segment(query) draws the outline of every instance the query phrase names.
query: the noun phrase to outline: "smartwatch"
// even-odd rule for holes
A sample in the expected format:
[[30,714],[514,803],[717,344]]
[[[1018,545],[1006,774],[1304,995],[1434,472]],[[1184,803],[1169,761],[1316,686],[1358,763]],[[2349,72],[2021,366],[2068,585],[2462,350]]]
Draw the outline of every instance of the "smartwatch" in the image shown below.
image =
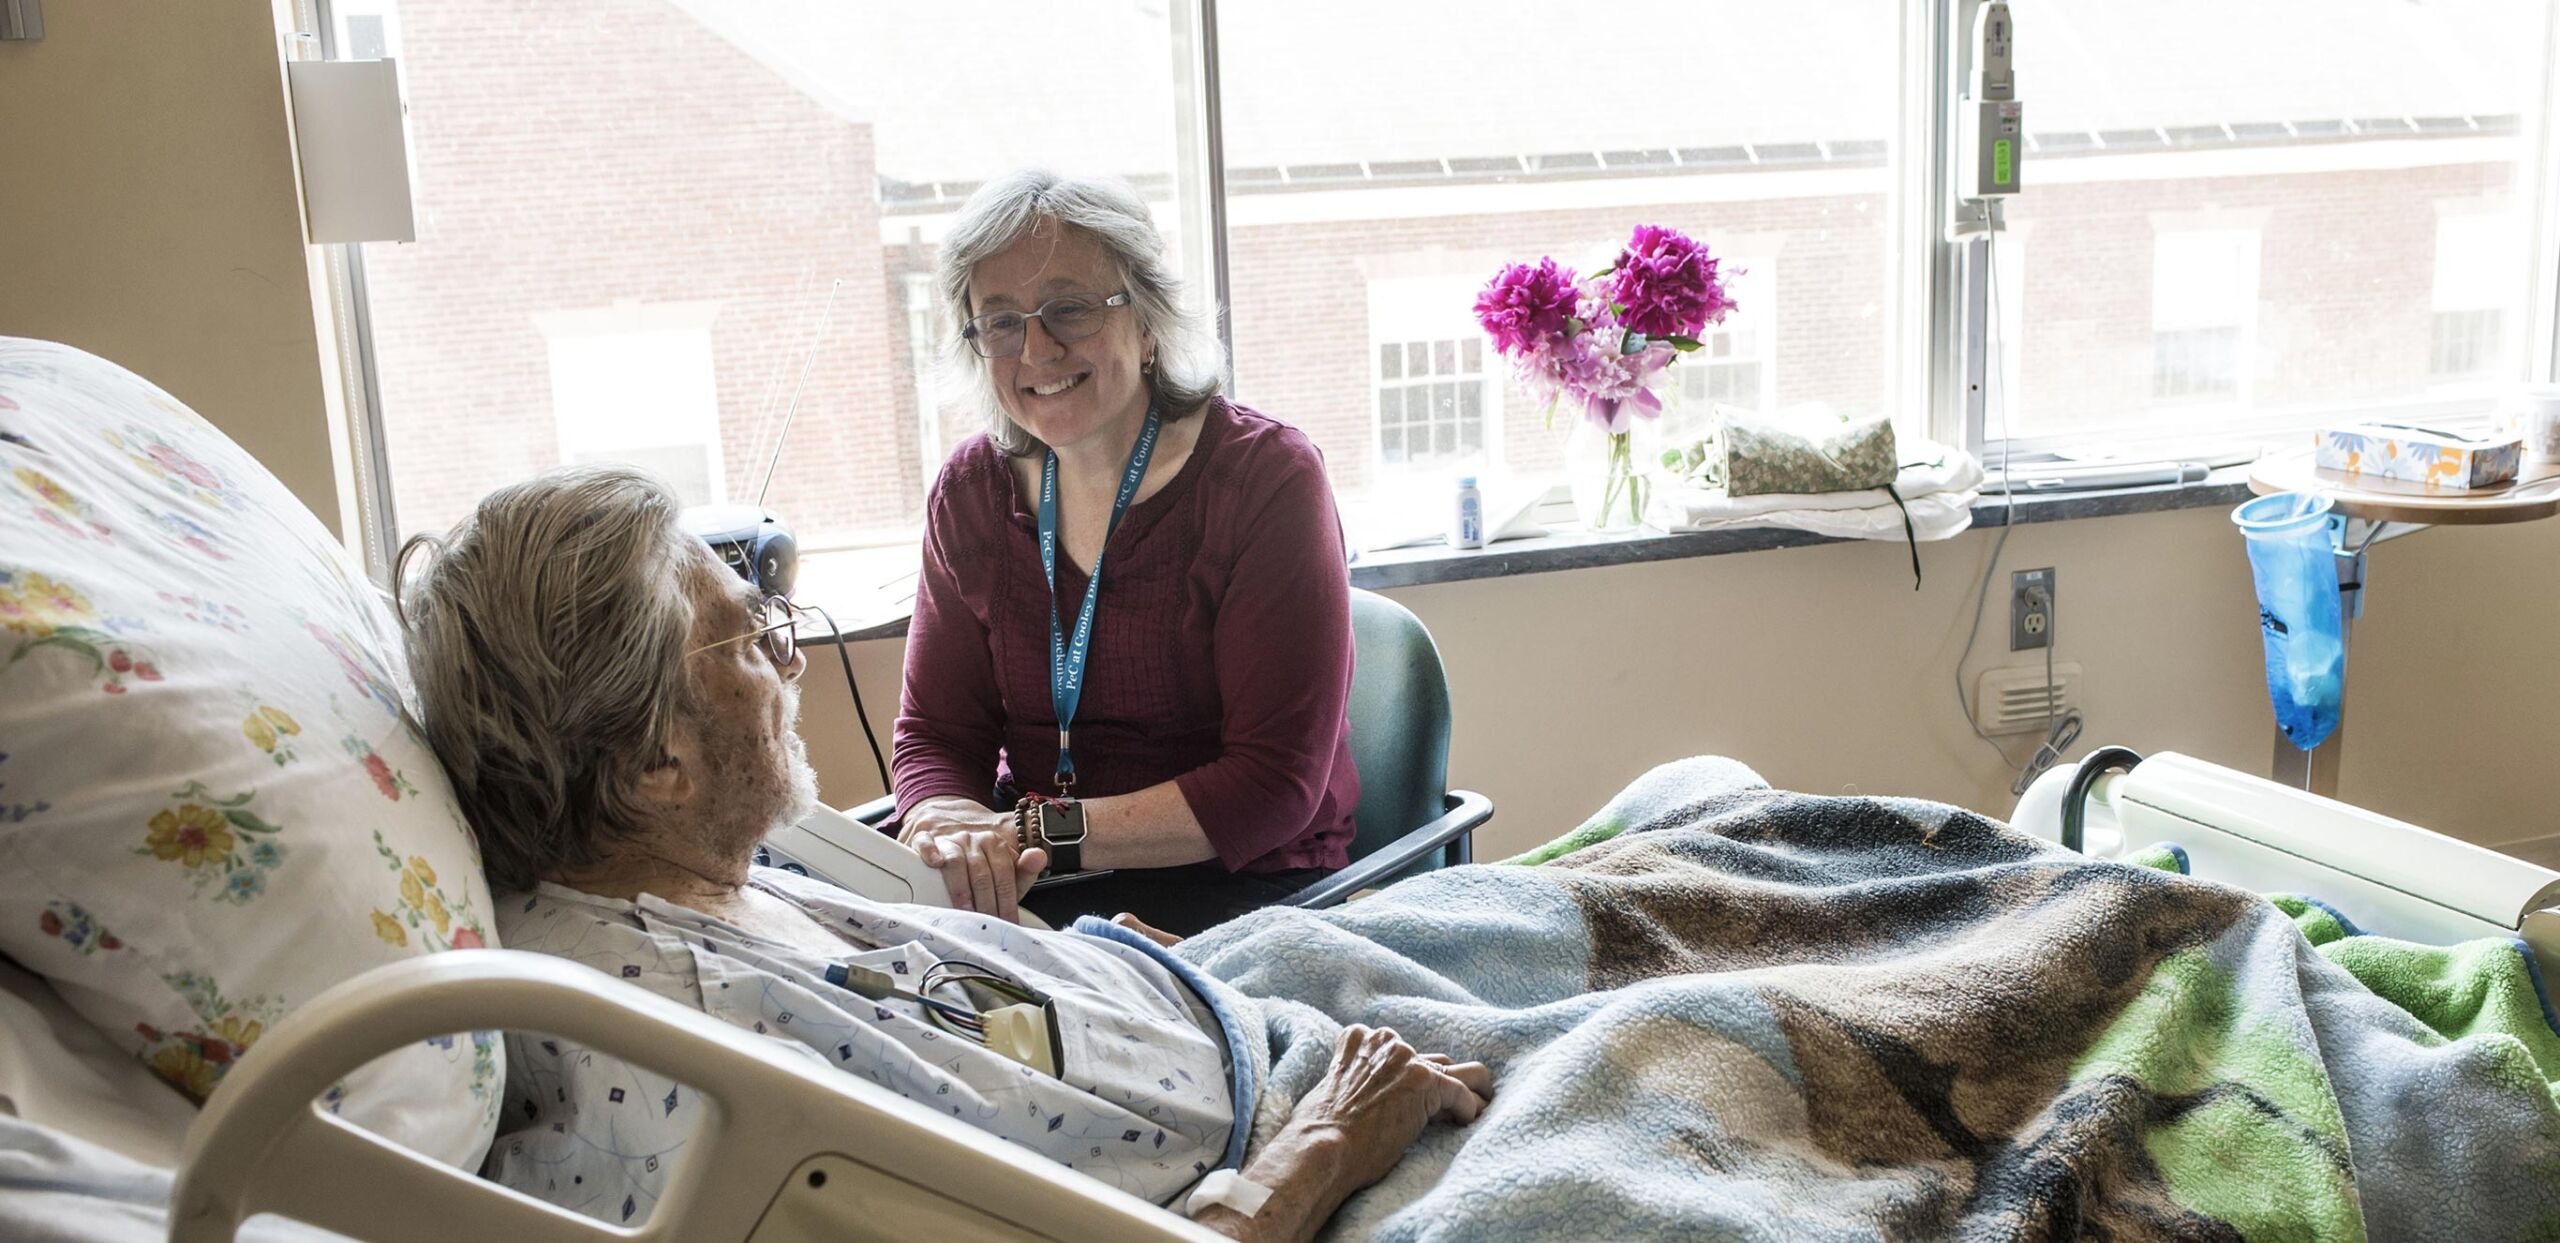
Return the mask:
[[1037,845],[1049,854],[1048,872],[1056,875],[1081,871],[1081,845],[1087,835],[1083,808],[1072,799],[1033,794],[1025,796],[1015,807],[1017,850],[1026,850]]

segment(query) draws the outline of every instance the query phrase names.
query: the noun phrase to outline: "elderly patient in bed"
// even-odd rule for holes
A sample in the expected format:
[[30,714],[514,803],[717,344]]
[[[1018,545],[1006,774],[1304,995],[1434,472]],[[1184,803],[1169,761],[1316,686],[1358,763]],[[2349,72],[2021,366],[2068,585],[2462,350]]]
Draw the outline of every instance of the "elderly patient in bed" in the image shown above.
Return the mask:
[[[1418,1052],[1389,1031],[1350,1027],[1278,1136],[1242,1152],[1253,1102],[1237,1100],[1223,1023],[1165,959],[1124,938],[1025,929],[1009,922],[1014,896],[1045,860],[993,840],[966,844],[981,859],[979,912],[879,904],[821,882],[750,864],[759,840],[810,810],[816,786],[794,727],[803,657],[788,640],[788,619],[678,527],[678,500],[654,478],[617,468],[558,471],[492,494],[444,540],[414,540],[401,559],[403,615],[427,730],[479,835],[506,945],[570,958],[762,1034],[1158,1203],[1173,1203],[1212,1170],[1231,1165],[1270,1196],[1254,1213],[1206,1203],[1196,1219],[1235,1238],[1306,1238],[1354,1191],[1384,1175],[1429,1122],[1473,1120],[1492,1089],[1485,1067]],[[637,1221],[659,1191],[695,1121],[690,1091],[666,1079],[537,1033],[510,1036],[508,1106],[486,1173],[507,1185],[613,1223]],[[985,1045],[977,1012],[1042,995],[1056,1008],[1057,1075],[1038,1071]]]

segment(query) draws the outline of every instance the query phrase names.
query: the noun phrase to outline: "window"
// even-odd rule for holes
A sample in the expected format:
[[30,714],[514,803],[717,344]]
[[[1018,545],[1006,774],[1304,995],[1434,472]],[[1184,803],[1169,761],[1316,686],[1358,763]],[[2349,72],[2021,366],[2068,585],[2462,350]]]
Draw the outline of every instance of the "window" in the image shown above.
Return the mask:
[[548,344],[549,377],[559,456],[564,465],[619,461],[650,469],[668,481],[688,506],[729,500],[724,473],[710,329],[719,309],[713,304],[669,304],[541,315],[535,322]]
[[2520,251],[2509,214],[2476,209],[2463,211],[2443,210],[2436,220],[2429,373],[2441,380],[2460,380],[2497,373],[2504,361],[2507,306],[2516,296],[2514,269],[2501,260]]
[[2253,230],[2165,231],[2156,237],[2153,277],[2153,345],[2152,396],[2165,401],[2237,401],[2245,398],[2250,337],[2256,314],[2259,238]]
[[1379,346],[1378,413],[1378,458],[1384,466],[1456,464],[1479,460],[1489,442],[1483,343],[1470,335],[1462,339],[1392,342]]
[[339,60],[373,60],[399,56],[395,42],[388,0],[335,0],[330,9],[335,38],[333,57]]
[[[1561,470],[1563,435],[1472,324],[1472,293],[1504,263],[1550,255],[1585,272],[1607,263],[1636,223],[1680,227],[1737,267],[1738,312],[1671,371],[1676,420],[1717,404],[1772,410],[1812,403],[1955,437],[1959,326],[1930,172],[1953,161],[1930,49],[1964,42],[1976,2],[1721,0],[1599,17],[1513,0],[1448,12],[1337,0],[1219,0],[1213,76],[1189,0],[1039,7],[578,0],[531,10],[509,0],[328,0],[335,54],[399,56],[412,117],[420,240],[360,252],[383,456],[402,532],[444,528],[495,485],[567,460],[640,460],[680,477],[689,497],[752,497],[788,413],[792,430],[769,496],[811,552],[912,541],[928,481],[980,420],[936,374],[952,331],[931,274],[956,209],[987,176],[1030,163],[1126,178],[1150,203],[1202,299],[1222,274],[1236,397],[1300,427],[1323,449],[1346,512],[1444,504],[1443,476],[1468,470],[1527,484]],[[2003,432],[2034,447],[2156,434],[2250,436],[2355,411],[2473,408],[2542,361],[2523,345],[2551,333],[2554,274],[2536,272],[2532,239],[2560,234],[2539,145],[2553,15],[2540,0],[2335,0],[2327,5],[2174,3],[2021,5],[2017,65],[2029,126],[2023,181],[1995,248]],[[1595,86],[1634,39],[1705,51],[1714,73],[1649,72],[1632,88]],[[608,313],[678,314],[689,319],[607,326]]]
[[2533,292],[2530,213],[2548,209],[2534,199],[2552,9],[2537,0],[2486,0],[2444,5],[2345,0],[2309,11],[2269,0],[2213,5],[2016,5],[2018,74],[2029,129],[2023,193],[2008,202],[2009,227],[2034,237],[2035,267],[2014,285],[2031,310],[2014,341],[2021,382],[2010,416],[2013,436],[2048,447],[2148,436],[2259,438],[2352,413],[2439,415],[2450,378],[2490,387],[2527,378],[2519,342]]
[[[1672,367],[1669,392],[1759,407],[1820,400],[1848,413],[1888,413],[1893,335],[1900,330],[1890,273],[1899,7],[1888,0],[1826,0],[1814,8],[1728,1],[1661,8],[1652,18],[1578,14],[1516,0],[1471,8],[1460,21],[1440,7],[1327,0],[1226,0],[1219,7],[1235,387],[1243,401],[1302,426],[1321,447],[1347,508],[1426,488],[1443,513],[1446,485],[1427,485],[1405,468],[1463,444],[1469,426],[1473,294],[1506,263],[1550,256],[1585,273],[1611,262],[1636,224],[1675,226],[1771,284],[1783,253],[1792,292],[1782,307],[1755,286],[1710,346]],[[1568,413],[1550,418],[1487,350],[1483,470],[1499,477],[1560,474]],[[1373,319],[1381,281],[1428,276],[1441,281],[1433,303],[1453,326],[1404,336]],[[1649,71],[1622,82],[1600,67],[1625,62],[1640,21],[1661,21],[1659,37],[1703,50],[1715,72]],[[1405,347],[1391,379],[1382,347]]]
[[[401,533],[445,529],[492,487],[565,461],[615,459],[662,468],[694,497],[754,497],[787,410],[793,427],[768,497],[810,551],[913,539],[927,483],[951,448],[982,425],[934,381],[944,325],[929,284],[939,239],[958,205],[986,176],[1034,162],[1125,176],[1162,209],[1167,237],[1184,245],[1176,201],[1174,23],[1162,3],[1030,9],[1013,6],[772,4],[735,0],[580,1],[529,9],[511,0],[438,0],[400,5],[388,39],[400,50],[413,129],[418,241],[364,246],[362,256],[386,459]],[[602,308],[717,307],[677,328],[560,328]],[[392,10],[340,2],[332,20]],[[1054,71],[1060,63],[1080,66],[1069,86]]]
[[1713,325],[1700,337],[1701,348],[1684,356],[1673,368],[1683,405],[1726,406],[1765,413],[1775,407],[1775,335],[1767,326],[1778,322],[1772,300],[1775,283],[1772,259],[1748,259],[1726,264],[1728,290],[1738,305],[1721,324]]
[[1373,461],[1380,471],[1400,475],[1425,467],[1448,473],[1489,471],[1501,464],[1500,388],[1486,368],[1492,355],[1470,311],[1476,281],[1466,276],[1387,277],[1369,282],[1368,333],[1375,362],[1373,381],[1375,412],[1373,451],[1358,456]]

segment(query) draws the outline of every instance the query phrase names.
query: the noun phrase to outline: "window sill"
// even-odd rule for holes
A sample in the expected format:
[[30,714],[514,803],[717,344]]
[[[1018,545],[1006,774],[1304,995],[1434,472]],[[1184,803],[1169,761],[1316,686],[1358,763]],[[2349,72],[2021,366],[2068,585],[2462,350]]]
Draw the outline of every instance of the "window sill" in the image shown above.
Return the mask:
[[[1428,545],[1363,554],[1349,569],[1352,586],[1373,590],[1850,542],[1836,537],[1778,528],[1739,528],[1704,532],[1605,535],[1568,531],[1465,550]],[[2181,486],[2164,485],[2019,497],[2014,504],[2019,525],[2237,505],[2251,497],[2245,466],[2217,470],[2203,483]],[[846,628],[845,640],[858,641],[902,637],[908,629],[904,611]],[[1974,528],[2000,527],[2009,521],[2008,505],[1995,493],[1987,495],[1972,508]],[[831,643],[830,636],[803,634],[803,643]]]

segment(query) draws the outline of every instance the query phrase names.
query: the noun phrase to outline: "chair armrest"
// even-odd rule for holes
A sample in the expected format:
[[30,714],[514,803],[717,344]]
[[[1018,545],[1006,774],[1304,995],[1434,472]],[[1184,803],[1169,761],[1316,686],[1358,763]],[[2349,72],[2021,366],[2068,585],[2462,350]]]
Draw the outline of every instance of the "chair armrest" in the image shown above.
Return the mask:
[[896,797],[892,793],[847,809],[842,813],[849,818],[885,832],[894,833],[896,829],[897,813]]
[[1282,905],[1319,909],[1336,905],[1363,889],[1375,887],[1437,850],[1448,850],[1451,864],[1472,862],[1471,833],[1491,818],[1494,806],[1488,797],[1468,790],[1447,791],[1444,814],[1367,856],[1289,897]]

